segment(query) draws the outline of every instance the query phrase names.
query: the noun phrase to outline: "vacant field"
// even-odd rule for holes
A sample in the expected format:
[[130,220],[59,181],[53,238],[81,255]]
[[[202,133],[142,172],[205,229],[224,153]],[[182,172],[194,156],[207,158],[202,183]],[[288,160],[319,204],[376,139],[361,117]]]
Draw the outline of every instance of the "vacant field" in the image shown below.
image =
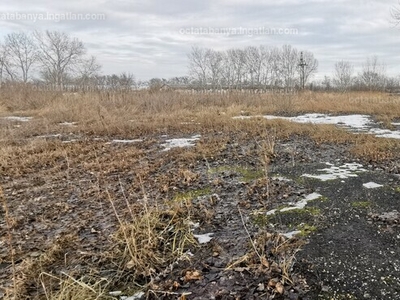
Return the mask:
[[[362,114],[370,116],[380,128],[396,131],[400,117],[400,96],[381,93],[318,93],[308,92],[286,95],[186,95],[175,92],[153,93],[53,93],[14,88],[0,90],[0,195],[2,204],[0,214],[0,299],[125,299],[198,299],[396,299],[400,292],[398,260],[400,193],[399,176],[400,140],[353,132],[334,125],[301,124],[278,119],[266,120],[261,115],[295,116],[306,113],[322,113],[336,115]],[[330,180],[320,182],[314,174],[329,166],[335,167],[343,173]],[[369,182],[382,185],[374,190],[362,185]]]

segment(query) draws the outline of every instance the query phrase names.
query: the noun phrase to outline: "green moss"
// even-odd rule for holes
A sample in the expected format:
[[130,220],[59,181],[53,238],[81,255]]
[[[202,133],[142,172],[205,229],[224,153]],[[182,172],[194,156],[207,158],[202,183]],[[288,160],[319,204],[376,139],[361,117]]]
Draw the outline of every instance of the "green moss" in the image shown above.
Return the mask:
[[219,167],[209,168],[207,172],[210,174],[214,174],[226,172],[232,171],[232,168],[231,168],[227,166],[217,166]]
[[371,207],[372,203],[369,201],[360,201],[356,202],[352,202],[351,205],[354,208],[365,208],[363,209]]
[[397,284],[398,284],[399,280],[391,275],[383,277],[381,277],[381,279],[386,285],[390,285],[391,286]]
[[325,202],[329,200],[329,198],[324,196],[320,196],[317,200],[316,198],[315,201]]
[[191,200],[198,197],[203,196],[210,194],[211,194],[211,189],[209,188],[203,188],[205,189],[200,189],[176,194],[173,199],[175,201]]
[[237,170],[241,175],[241,179],[246,182],[249,182],[258,179],[262,178],[265,174],[263,170],[254,170],[243,168],[238,168]]
[[298,226],[298,230],[301,231],[300,235],[303,236],[307,236],[316,231],[317,229],[318,228],[314,225],[305,224],[301,224]]
[[264,213],[256,213],[258,214],[253,214],[251,217],[251,219],[254,224],[255,225],[261,228],[263,228],[267,226],[269,220],[268,216]]

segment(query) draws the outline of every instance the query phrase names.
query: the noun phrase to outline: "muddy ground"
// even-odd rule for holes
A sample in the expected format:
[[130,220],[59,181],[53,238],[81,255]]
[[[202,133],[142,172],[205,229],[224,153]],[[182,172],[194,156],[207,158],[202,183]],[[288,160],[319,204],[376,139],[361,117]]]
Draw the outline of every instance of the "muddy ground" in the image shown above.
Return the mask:
[[[65,156],[51,156],[51,151],[43,151],[42,155],[50,155],[48,165],[39,160],[40,153],[23,154],[20,159],[2,167],[1,184],[12,221],[12,243],[15,254],[15,261],[21,287],[27,299],[43,298],[44,292],[39,280],[28,279],[30,273],[45,272],[58,275],[62,272],[79,276],[89,273],[114,282],[107,289],[122,292],[115,299],[146,299],[274,299],[400,299],[400,293],[400,188],[397,161],[387,161],[381,164],[358,160],[351,156],[346,145],[318,144],[305,137],[293,136],[286,140],[276,141],[274,154],[267,163],[260,158],[259,142],[241,135],[214,133],[201,136],[195,147],[179,148],[163,151],[162,142],[171,136],[153,136],[134,143],[110,143],[111,138],[83,138],[74,136],[74,142],[64,143],[69,137],[58,136],[46,139],[55,148],[64,147]],[[110,193],[116,210],[121,217],[128,216],[127,202],[140,206],[144,198],[153,203],[182,198],[191,202],[191,220],[199,225],[192,228],[195,235],[212,233],[210,241],[187,249],[185,258],[157,272],[156,276],[139,278],[138,284],[148,284],[141,298],[138,286],[132,283],[132,275],[127,269],[125,273],[105,253],[113,253],[113,234],[119,226],[109,198]],[[0,212],[0,298],[7,288],[12,287],[12,269],[4,206]],[[328,164],[340,167],[347,163],[359,163],[361,170],[352,173],[352,177],[323,181],[301,175],[308,174],[319,174]],[[322,196],[309,202],[304,208],[266,214],[271,210],[292,207],[314,192]],[[362,185],[372,181],[383,186],[369,189]],[[54,251],[52,261],[45,261],[43,254]],[[294,231],[299,233],[291,238],[286,235]]]

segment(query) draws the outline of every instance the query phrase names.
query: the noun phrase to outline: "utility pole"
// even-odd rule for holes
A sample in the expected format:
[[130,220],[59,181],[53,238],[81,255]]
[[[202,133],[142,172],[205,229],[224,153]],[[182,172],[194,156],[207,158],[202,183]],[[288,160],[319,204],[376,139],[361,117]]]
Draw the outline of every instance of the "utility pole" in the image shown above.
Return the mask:
[[298,65],[300,68],[300,85],[303,90],[305,87],[305,66],[307,66],[307,65],[304,60],[303,53],[302,51],[300,54],[300,61]]

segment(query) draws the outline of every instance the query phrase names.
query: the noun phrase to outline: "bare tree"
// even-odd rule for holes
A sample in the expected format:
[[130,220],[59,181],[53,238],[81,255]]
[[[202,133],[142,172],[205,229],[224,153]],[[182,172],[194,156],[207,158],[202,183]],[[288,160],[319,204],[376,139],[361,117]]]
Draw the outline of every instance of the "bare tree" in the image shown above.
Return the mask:
[[41,66],[43,76],[52,83],[62,90],[67,78],[76,71],[78,65],[82,62],[82,58],[86,52],[85,48],[82,42],[76,38],[72,38],[65,33],[54,31],[47,31],[43,34],[37,31],[33,34],[38,44],[39,52],[39,56],[38,56]]
[[324,89],[324,90],[329,91],[331,88],[331,79],[330,77],[325,75],[323,81],[321,83]]
[[205,54],[206,74],[207,82],[210,83],[212,88],[214,89],[221,85],[223,61],[223,57],[222,53],[211,49],[207,49]]
[[[308,51],[303,51],[303,60],[305,64],[304,67],[304,76],[303,81],[304,79],[304,84],[308,84],[307,83],[312,76],[317,72],[318,66],[318,60],[315,59],[313,53],[312,53]],[[298,60],[299,62],[300,57],[299,55]],[[297,68],[298,72],[300,72],[299,68],[298,70]],[[298,67],[298,62],[297,65]]]
[[189,71],[190,75],[196,79],[200,85],[204,87],[206,85],[207,81],[207,53],[206,49],[197,47],[198,46],[193,46],[190,53],[188,54],[189,64]]
[[280,68],[285,90],[289,91],[294,88],[297,83],[297,79],[296,72],[298,69],[297,64],[298,66],[298,61],[299,55],[298,50],[289,45],[284,45],[281,50],[280,61]]
[[38,55],[37,48],[32,37],[24,32],[20,32],[18,33],[12,33],[7,35],[5,39],[5,46],[8,56],[8,62],[9,68],[13,69],[15,73],[14,74],[16,78],[25,83],[30,79],[30,72],[33,66],[38,60]]
[[259,49],[261,64],[260,77],[259,79],[260,83],[263,87],[265,89],[273,84],[274,78],[273,49],[268,48],[264,46],[260,46]]
[[130,90],[134,88],[135,88],[136,84],[135,76],[131,73],[128,73],[124,72],[120,74],[119,79],[119,84],[121,89],[126,90]]
[[369,90],[380,90],[384,89],[386,82],[386,69],[384,65],[379,62],[377,56],[373,56],[371,57],[367,57],[366,61],[363,65],[362,71],[359,76],[361,84],[365,86]]
[[270,54],[269,49],[263,46],[255,47],[251,46],[244,49],[245,54],[245,64],[246,72],[249,77],[250,81],[250,86],[254,88],[255,87],[267,86],[271,73],[271,67]]
[[391,14],[393,21],[394,22],[396,26],[400,23],[400,0],[397,6],[393,6],[391,9]]
[[353,77],[354,67],[350,62],[341,60],[343,61],[340,61],[335,63],[335,67],[333,79],[333,82],[338,89],[343,92],[347,91],[348,89],[351,85],[353,81]]
[[[192,78],[199,84],[204,87],[208,85],[214,88],[218,86],[239,89],[246,87],[257,88],[282,87],[289,91],[294,88],[299,80],[297,75],[299,59],[299,52],[294,48],[289,45],[280,48],[268,48],[264,46],[254,47],[248,47],[244,49],[233,48],[223,52],[203,48],[193,47],[191,52],[188,56],[189,60],[189,71]],[[311,52],[306,51],[303,56],[306,63],[304,74],[306,82],[317,71],[318,63]]]
[[16,75],[15,72],[11,66],[10,61],[10,56],[9,52],[7,48],[4,44],[1,44],[0,47],[0,85],[5,81],[7,80],[14,81]]
[[242,87],[243,81],[246,71],[245,67],[246,63],[246,56],[244,51],[240,49],[229,49],[227,52],[227,58],[228,62],[227,62],[232,68],[233,82],[232,82],[235,86],[236,90]]
[[90,83],[94,81],[93,79],[97,77],[100,74],[101,66],[97,61],[96,57],[92,56],[91,57],[87,59],[83,59],[79,65],[77,66],[78,80],[79,84],[85,86],[90,85]]
[[270,83],[271,87],[276,88],[282,87],[283,85],[283,70],[281,65],[282,57],[281,59],[282,54],[281,49],[280,49],[276,47],[272,49],[271,50],[270,54],[271,74],[271,78]]

